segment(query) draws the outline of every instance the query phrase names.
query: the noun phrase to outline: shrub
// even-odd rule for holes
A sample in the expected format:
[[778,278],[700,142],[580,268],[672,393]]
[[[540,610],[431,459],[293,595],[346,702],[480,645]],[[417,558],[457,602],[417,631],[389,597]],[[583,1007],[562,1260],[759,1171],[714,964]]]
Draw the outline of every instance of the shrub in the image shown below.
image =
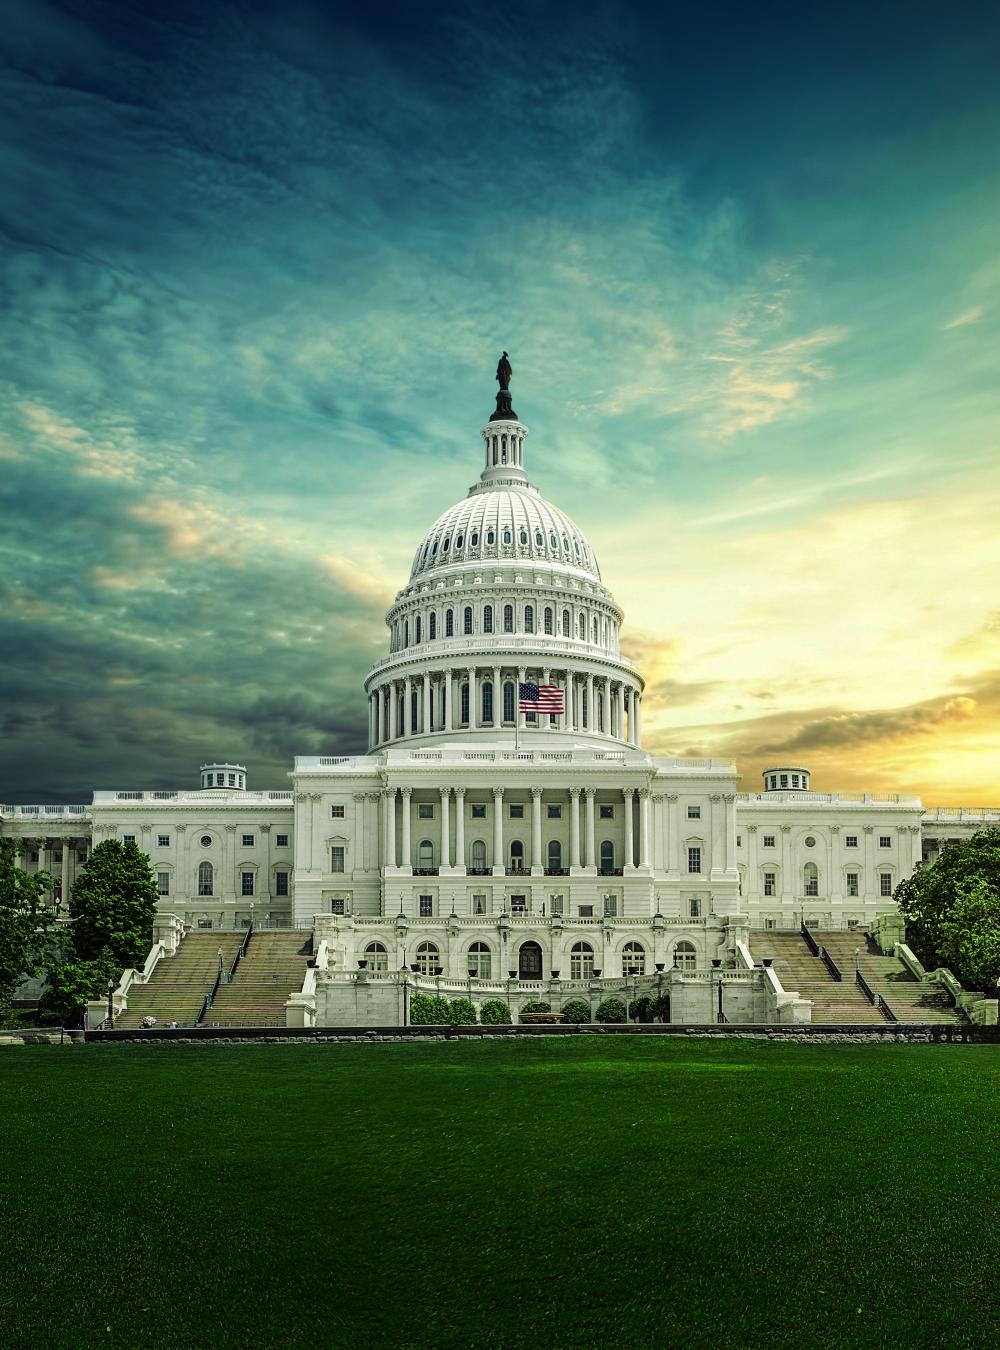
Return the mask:
[[626,1010],[625,1005],[619,998],[611,997],[602,1001],[595,1012],[595,1020],[604,1023],[624,1023],[626,1019]]
[[650,996],[645,995],[631,1001],[629,1005],[629,1017],[641,1023],[652,1023],[654,1019],[653,1005],[654,1001]]
[[410,1021],[412,1025],[448,1024],[452,1022],[452,1006],[448,999],[437,996],[414,994],[410,1001]]
[[530,1001],[522,1005],[520,1009],[520,1014],[531,1013],[545,1013],[551,1011],[551,1004],[541,1001]]
[[450,1008],[450,1022],[455,1025],[471,1025],[477,1022],[475,1006],[468,998],[463,997],[451,1001]]
[[508,1024],[512,1021],[510,1008],[504,1001],[493,999],[483,1003],[480,1010],[480,1022],[485,1025],[495,1025]]
[[588,1003],[581,999],[570,999],[561,1009],[565,1020],[569,1022],[582,1023],[590,1021],[590,1009]]
[[669,1024],[671,1020],[670,1013],[670,997],[666,994],[662,994],[658,998],[651,1000],[651,1020]]

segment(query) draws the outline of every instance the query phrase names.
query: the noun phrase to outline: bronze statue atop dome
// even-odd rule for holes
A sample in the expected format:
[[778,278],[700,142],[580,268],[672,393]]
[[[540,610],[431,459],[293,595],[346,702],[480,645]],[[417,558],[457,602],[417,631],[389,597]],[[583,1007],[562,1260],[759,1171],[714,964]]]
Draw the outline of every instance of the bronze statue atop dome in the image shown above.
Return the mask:
[[511,397],[509,386],[512,375],[512,367],[509,361],[507,352],[504,350],[498,363],[496,376],[499,386],[496,409],[490,417],[490,421],[505,420],[517,420],[517,415],[512,408]]
[[508,391],[512,372],[512,368],[508,358],[508,353],[504,350],[497,367],[496,378],[502,391]]

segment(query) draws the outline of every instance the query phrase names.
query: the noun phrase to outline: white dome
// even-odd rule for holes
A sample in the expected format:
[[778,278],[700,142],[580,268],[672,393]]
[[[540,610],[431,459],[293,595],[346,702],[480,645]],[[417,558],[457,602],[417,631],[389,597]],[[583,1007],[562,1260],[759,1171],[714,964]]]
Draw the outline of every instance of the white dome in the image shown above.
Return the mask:
[[566,514],[544,499],[532,485],[526,483],[506,486],[477,485],[466,498],[442,514],[426,534],[417,551],[411,572],[410,582],[435,569],[480,559],[518,559],[555,564],[600,580],[600,571],[593,551],[582,531]]

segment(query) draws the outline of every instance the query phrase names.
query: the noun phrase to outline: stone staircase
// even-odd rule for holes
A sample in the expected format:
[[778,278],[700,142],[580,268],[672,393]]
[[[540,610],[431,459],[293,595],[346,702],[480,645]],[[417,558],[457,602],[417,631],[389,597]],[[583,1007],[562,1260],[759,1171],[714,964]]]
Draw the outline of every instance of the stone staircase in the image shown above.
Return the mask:
[[115,1021],[116,1029],[138,1028],[145,1016],[153,1016],[161,1028],[174,1019],[183,1026],[193,1025],[199,1015],[205,996],[211,989],[217,974],[220,947],[224,966],[228,971],[242,940],[242,934],[214,931],[190,933],[182,939],[174,956],[161,959],[156,966],[148,985],[133,985],[128,992],[126,1009]]
[[311,932],[307,930],[255,930],[250,940],[246,954],[239,963],[232,983],[220,987],[201,1024],[207,1027],[250,1026],[285,1026],[285,1002],[291,994],[301,990],[311,950]]
[[[813,956],[802,934],[753,929],[750,934],[749,947],[756,963],[770,957],[775,971],[786,991],[797,991],[801,997],[813,1001],[812,1022],[821,1024],[850,1023],[885,1025],[886,1020],[877,1007],[872,1006],[854,979],[853,948],[858,942],[858,934],[841,932],[839,936],[852,939],[850,964],[845,967],[831,949],[831,955],[845,977],[842,982],[835,981],[822,960]],[[815,937],[819,945],[826,945],[823,937],[817,933]]]
[[862,974],[875,994],[883,997],[899,1021],[948,1024],[954,1025],[965,1021],[965,1016],[954,1006],[943,987],[918,980],[896,956],[884,956],[868,938],[867,933],[838,930],[830,932],[815,931],[814,935],[818,943],[827,949],[844,974],[845,980],[854,978],[855,954]]

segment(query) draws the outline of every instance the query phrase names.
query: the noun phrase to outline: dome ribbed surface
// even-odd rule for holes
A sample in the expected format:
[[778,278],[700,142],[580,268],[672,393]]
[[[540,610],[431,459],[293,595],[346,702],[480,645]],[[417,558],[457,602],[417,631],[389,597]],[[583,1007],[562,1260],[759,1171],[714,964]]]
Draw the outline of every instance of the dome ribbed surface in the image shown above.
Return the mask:
[[410,580],[446,566],[468,561],[509,559],[560,565],[600,580],[600,571],[593,551],[582,531],[567,515],[540,496],[532,486],[479,488],[440,516],[422,540],[415,557]]

